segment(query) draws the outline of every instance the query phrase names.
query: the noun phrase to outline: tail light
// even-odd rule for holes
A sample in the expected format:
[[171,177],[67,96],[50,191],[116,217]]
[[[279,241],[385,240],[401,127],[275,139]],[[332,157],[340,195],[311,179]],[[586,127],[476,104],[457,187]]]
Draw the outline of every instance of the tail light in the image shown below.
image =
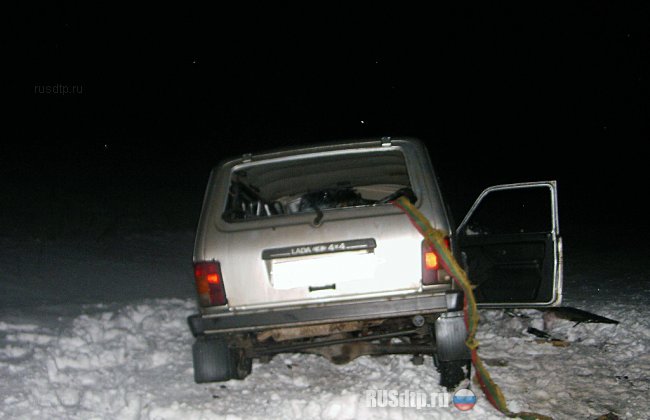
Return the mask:
[[225,305],[227,301],[219,262],[213,261],[209,262],[199,262],[194,264],[194,273],[199,302],[201,306],[214,306]]
[[[438,256],[434,251],[433,248],[427,245],[426,241],[422,241],[421,249],[422,255],[422,285],[430,285],[450,281],[449,277],[444,269],[442,269]],[[448,249],[451,249],[450,245],[450,241],[448,237],[445,237],[445,243]]]

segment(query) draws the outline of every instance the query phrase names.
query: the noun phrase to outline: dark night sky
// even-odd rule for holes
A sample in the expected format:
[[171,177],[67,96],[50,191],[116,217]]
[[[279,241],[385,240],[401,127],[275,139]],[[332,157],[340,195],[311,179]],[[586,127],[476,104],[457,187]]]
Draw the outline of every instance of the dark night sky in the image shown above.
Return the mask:
[[[53,2],[11,14],[9,45],[11,59],[4,62],[12,73],[5,97],[9,99],[8,117],[13,130],[0,147],[1,173],[7,194],[55,181],[59,195],[80,189],[101,191],[106,186],[144,191],[161,186],[194,191],[199,201],[210,167],[224,156],[289,144],[378,135],[411,135],[426,141],[444,184],[461,208],[482,188],[496,182],[559,179],[563,227],[605,221],[612,226],[622,216],[629,230],[648,228],[642,199],[647,181],[645,145],[649,135],[650,91],[650,6],[621,5],[617,2],[578,2],[571,4],[525,6],[460,6],[428,9],[383,6],[367,3],[354,9],[325,2],[319,7],[262,8],[252,4],[243,9],[203,8],[183,4],[146,6],[93,5]],[[64,95],[38,91],[59,86],[81,89],[80,93]]]

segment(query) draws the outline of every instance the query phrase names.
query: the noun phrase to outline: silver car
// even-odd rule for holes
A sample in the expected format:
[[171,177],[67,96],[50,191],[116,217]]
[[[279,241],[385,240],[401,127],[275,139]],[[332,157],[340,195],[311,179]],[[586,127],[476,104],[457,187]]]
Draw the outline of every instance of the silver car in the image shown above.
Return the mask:
[[412,138],[383,138],[296,147],[259,154],[249,154],[221,162],[211,174],[197,231],[194,253],[194,269],[200,312],[187,320],[196,339],[193,349],[195,381],[199,383],[244,378],[251,372],[252,358],[266,360],[281,352],[307,352],[323,355],[335,363],[345,363],[361,355],[412,354],[416,363],[424,361],[422,355],[432,355],[443,385],[452,388],[469,374],[469,354],[464,342],[466,335],[462,309],[463,296],[408,218],[392,201],[406,195],[436,228],[448,233],[448,244],[476,286],[476,298],[481,307],[534,307],[558,305],[561,299],[562,252],[558,226],[557,195],[555,181],[501,185],[485,190],[458,227],[453,226],[424,143]]

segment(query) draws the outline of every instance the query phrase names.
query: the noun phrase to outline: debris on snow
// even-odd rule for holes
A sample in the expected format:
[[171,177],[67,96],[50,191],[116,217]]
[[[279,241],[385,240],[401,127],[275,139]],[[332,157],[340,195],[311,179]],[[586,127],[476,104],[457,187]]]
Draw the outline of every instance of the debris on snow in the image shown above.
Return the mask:
[[554,317],[569,320],[575,322],[575,326],[581,323],[599,323],[618,324],[618,321],[605,317],[583,310],[572,307],[561,306],[561,307],[548,308],[544,310],[546,312],[545,319],[550,319]]

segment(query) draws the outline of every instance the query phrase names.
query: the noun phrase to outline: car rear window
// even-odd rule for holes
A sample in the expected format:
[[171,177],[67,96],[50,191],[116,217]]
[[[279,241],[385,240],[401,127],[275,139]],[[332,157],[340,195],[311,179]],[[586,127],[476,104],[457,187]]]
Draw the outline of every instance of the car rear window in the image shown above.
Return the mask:
[[402,152],[397,150],[386,151],[322,154],[315,156],[306,155],[252,163],[235,167],[231,174],[228,199],[222,218],[229,222],[236,222],[313,212],[317,213],[334,209],[383,205],[382,200],[400,189],[411,187],[407,166]]

